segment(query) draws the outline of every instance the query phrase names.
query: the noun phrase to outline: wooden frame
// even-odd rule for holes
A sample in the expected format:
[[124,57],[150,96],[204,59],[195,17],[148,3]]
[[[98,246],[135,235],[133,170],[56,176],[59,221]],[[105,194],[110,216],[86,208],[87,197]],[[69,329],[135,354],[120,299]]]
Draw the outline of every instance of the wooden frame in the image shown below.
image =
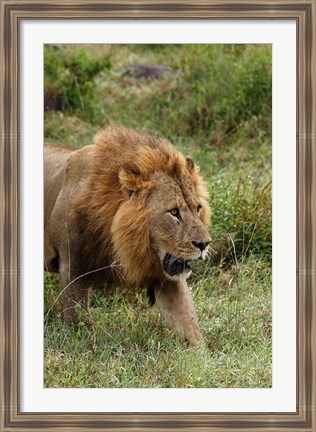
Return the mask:
[[[158,2],[150,0],[128,1],[96,0],[92,2],[81,0],[62,1],[58,0],[0,0],[1,55],[0,82],[0,173],[0,219],[1,223],[0,254],[0,431],[18,431],[43,430],[47,431],[68,430],[133,431],[162,430],[166,432],[173,430],[228,431],[256,430],[265,431],[309,431],[316,430],[316,380],[315,283],[316,266],[314,260],[313,247],[316,243],[315,216],[316,189],[313,175],[316,159],[316,0],[237,0],[233,2],[226,0],[205,0],[197,2],[190,0],[162,0]],[[59,18],[182,19],[186,18],[201,19],[237,19],[296,20],[297,26],[297,253],[297,408],[295,413],[246,413],[240,414],[226,413],[146,414],[138,413],[116,414],[89,413],[69,414],[22,413],[19,408],[18,360],[19,356],[19,317],[18,313],[19,297],[19,214],[19,56],[18,37],[20,19],[31,19]]]

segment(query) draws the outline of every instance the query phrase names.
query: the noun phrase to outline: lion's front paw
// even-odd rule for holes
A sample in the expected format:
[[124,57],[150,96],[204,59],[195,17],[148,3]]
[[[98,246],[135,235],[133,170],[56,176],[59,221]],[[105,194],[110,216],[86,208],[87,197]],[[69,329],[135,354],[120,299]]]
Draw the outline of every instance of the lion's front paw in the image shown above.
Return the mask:
[[185,327],[184,331],[184,335],[187,340],[191,345],[195,345],[203,341],[203,337],[198,324],[194,318],[192,318],[190,323],[188,323]]

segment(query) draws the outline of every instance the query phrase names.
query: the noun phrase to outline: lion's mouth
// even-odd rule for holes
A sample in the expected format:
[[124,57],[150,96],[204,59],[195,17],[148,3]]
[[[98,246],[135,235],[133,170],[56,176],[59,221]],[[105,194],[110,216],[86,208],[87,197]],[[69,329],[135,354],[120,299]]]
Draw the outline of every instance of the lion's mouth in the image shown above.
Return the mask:
[[182,273],[190,271],[191,269],[190,265],[191,261],[180,258],[167,253],[164,258],[163,263],[163,267],[165,272],[171,276],[174,276],[179,274]]

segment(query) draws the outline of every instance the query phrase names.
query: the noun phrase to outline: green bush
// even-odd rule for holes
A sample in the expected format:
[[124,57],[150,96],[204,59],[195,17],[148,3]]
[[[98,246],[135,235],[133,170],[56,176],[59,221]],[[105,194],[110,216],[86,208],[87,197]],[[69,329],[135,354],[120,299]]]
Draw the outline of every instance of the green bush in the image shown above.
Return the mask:
[[[174,140],[181,137],[200,139],[200,145],[210,141],[217,141],[218,137],[228,133],[241,126],[255,116],[260,119],[271,117],[272,67],[271,45],[191,45],[122,45],[117,51],[114,47],[100,46],[93,50],[66,46],[62,48],[47,48],[45,52],[45,89],[62,97],[62,112],[77,116],[85,121],[102,124],[113,123],[125,124],[135,128],[144,128]],[[141,80],[124,75],[124,69],[129,63],[156,62],[167,66],[173,71],[162,79],[155,81]]]
[[107,56],[98,57],[93,55],[82,47],[71,50],[62,47],[48,46],[46,49],[44,59],[44,82],[46,95],[53,95],[60,100],[60,106],[62,111],[66,111],[78,114],[93,122],[96,118],[102,102],[97,100],[97,93],[95,90],[95,77],[102,71],[111,67],[111,62]]
[[[159,132],[164,135],[173,136],[182,135],[206,138],[221,133],[226,133],[255,116],[264,116],[271,115],[272,69],[271,46],[264,46],[259,49],[253,45],[208,45],[184,45],[179,47],[176,59],[169,53],[169,61],[168,66],[173,69],[174,75],[168,78],[168,85],[160,85],[151,84],[152,91],[141,95],[141,100],[137,96],[133,101],[126,89],[123,98],[128,98],[143,118],[143,123],[148,125],[153,115],[159,119]],[[116,119],[119,105],[113,105],[108,113],[110,118]],[[131,111],[124,114],[124,120],[134,122]]]
[[184,81],[190,84],[187,116],[191,134],[197,134],[201,130],[213,130],[219,127],[225,132],[232,130],[241,123],[247,121],[254,115],[258,116],[263,114],[271,109],[271,97],[272,85],[271,68],[272,64],[269,50],[262,50],[259,56],[251,45],[228,45],[223,48],[217,45],[213,46],[199,45],[198,47],[192,46],[191,50],[194,54],[190,56],[190,63],[185,74]]
[[249,254],[264,258],[270,263],[272,255],[272,241],[271,220],[272,216],[271,193],[271,181],[262,187],[254,183],[251,177],[241,177],[236,181],[219,176],[214,179],[210,192],[213,211],[212,220],[212,233],[213,263],[220,263],[225,266],[234,265],[244,261]]

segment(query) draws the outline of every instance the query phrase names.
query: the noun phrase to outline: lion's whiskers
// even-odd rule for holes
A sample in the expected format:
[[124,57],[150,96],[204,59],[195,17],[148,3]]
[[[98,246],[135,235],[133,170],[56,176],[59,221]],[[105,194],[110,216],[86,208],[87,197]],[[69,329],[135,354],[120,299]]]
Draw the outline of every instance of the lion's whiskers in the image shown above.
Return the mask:
[[77,277],[68,283],[60,292],[46,314],[44,320],[45,321],[53,308],[59,299],[65,291],[68,288],[75,282],[83,277],[96,272],[107,269],[111,268],[115,270],[117,270],[117,266],[118,267],[122,265],[116,263],[116,261],[115,261],[111,263],[111,265],[98,268],[88,272],[82,274]]
[[122,272],[119,271],[119,267],[125,267],[121,264],[117,264],[116,265],[117,261],[114,261],[111,265],[110,267],[112,268],[118,277],[119,278],[121,278],[125,283],[126,279]]

